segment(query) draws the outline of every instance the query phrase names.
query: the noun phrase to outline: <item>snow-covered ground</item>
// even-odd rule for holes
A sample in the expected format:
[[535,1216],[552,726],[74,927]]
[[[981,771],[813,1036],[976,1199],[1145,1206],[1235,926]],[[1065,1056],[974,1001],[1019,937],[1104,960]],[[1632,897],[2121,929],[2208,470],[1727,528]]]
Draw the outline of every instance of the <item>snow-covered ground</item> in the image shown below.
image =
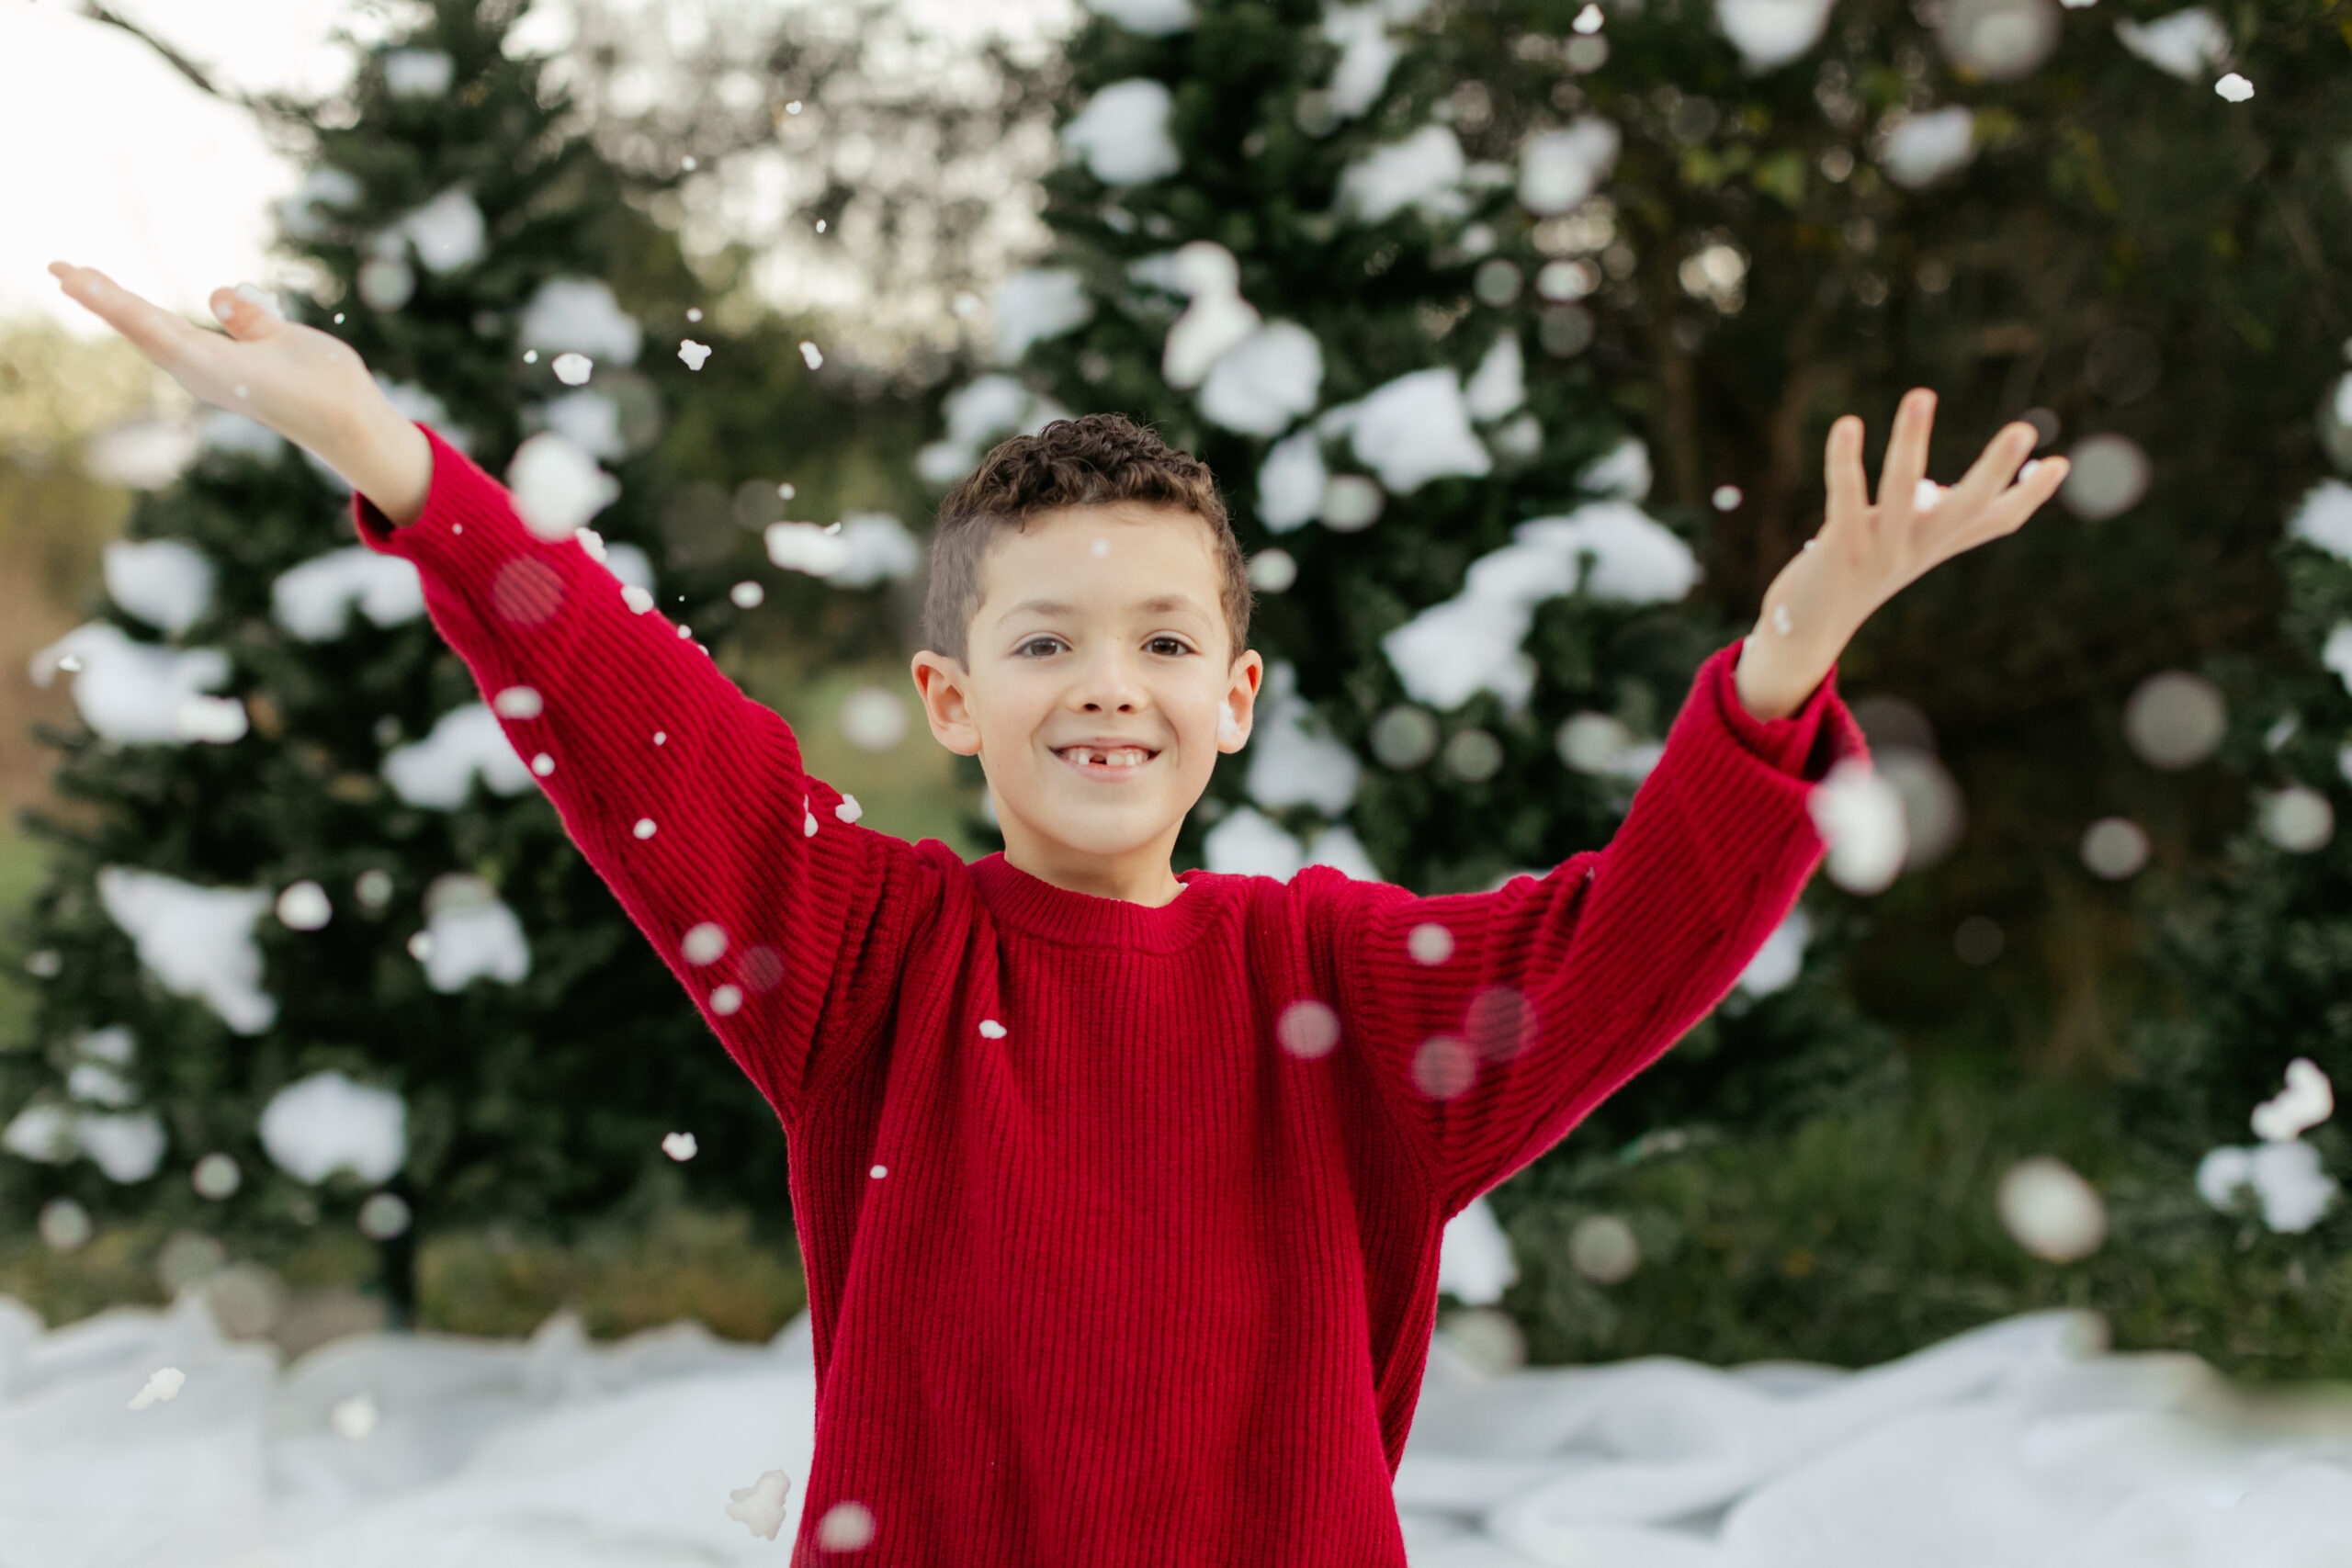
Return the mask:
[[[2352,1562],[2352,1404],[2338,1395],[2255,1404],[2188,1357],[2100,1355],[2095,1319],[2052,1313],[2004,1321],[1862,1373],[1780,1364],[1724,1371],[1666,1359],[1487,1375],[1442,1334],[1396,1490],[1414,1568],[1607,1564],[1611,1568],[2335,1568]],[[119,1309],[55,1331],[0,1297],[0,1568],[288,1568],[496,1564],[500,1568],[639,1568],[786,1562],[812,1445],[813,1372],[805,1315],[764,1348],[727,1345],[688,1324],[595,1346],[560,1316],[526,1342],[373,1336],[342,1339],[280,1369],[268,1349],[222,1339],[193,1292],[169,1311]],[[760,1539],[727,1513],[730,1496],[775,1469],[794,1479],[778,1539]]]

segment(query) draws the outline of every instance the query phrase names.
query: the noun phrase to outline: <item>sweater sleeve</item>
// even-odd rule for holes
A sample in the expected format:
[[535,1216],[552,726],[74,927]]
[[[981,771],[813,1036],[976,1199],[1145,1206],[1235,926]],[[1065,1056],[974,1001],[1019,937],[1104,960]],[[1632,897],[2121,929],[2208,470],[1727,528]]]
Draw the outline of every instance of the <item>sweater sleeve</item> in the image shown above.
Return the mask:
[[804,773],[796,738],[780,716],[745,695],[687,634],[616,580],[576,536],[554,543],[536,535],[519,519],[506,489],[425,425],[435,468],[424,513],[397,527],[364,495],[354,493],[355,522],[366,547],[415,565],[434,626],[469,668],[507,736],[555,807],[570,837],[692,998],[707,1022],[789,1127],[880,1025],[910,926],[937,881],[909,843],[843,820],[839,792]]
[[1763,942],[1787,915],[1826,850],[1806,809],[1811,787],[1842,756],[1869,756],[1860,729],[1835,690],[1835,669],[1795,714],[1759,721],[1740,705],[1733,681],[1739,644],[1705,661],[1661,751],[1613,839],[1600,851],[1576,854],[1541,878],[1521,876],[1488,893],[1419,897],[1389,884],[1354,881],[1329,868],[1308,868],[1299,878],[1340,1026],[1341,1047],[1368,1053],[1381,1093],[1448,1218],[1550,1149],[1600,1101],[1659,1056],[1723,998]]

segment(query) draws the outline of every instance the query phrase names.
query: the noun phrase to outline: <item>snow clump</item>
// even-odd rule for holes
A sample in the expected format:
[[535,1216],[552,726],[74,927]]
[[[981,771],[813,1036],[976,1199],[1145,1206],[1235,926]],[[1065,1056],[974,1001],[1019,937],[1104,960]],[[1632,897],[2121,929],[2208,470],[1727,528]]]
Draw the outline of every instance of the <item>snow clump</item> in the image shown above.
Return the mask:
[[107,592],[116,604],[169,636],[177,637],[204,616],[211,603],[215,581],[215,567],[201,553],[181,540],[165,538],[141,543],[110,541],[103,551],[103,575]]
[[1093,305],[1078,273],[1070,269],[1033,268],[1012,275],[995,288],[992,303],[997,331],[994,352],[998,363],[1009,365],[1019,360],[1033,343],[1058,337],[1086,323],[1092,316]]
[[1268,808],[1310,803],[1329,818],[1343,816],[1354,795],[1362,765],[1353,750],[1340,740],[1316,732],[1310,726],[1314,710],[1296,692],[1295,668],[1287,660],[1277,660],[1268,669],[1265,688],[1256,709],[1246,787],[1252,800]]
[[1198,401],[1204,415],[1219,425],[1249,435],[1272,436],[1286,429],[1295,418],[1312,411],[1319,394],[1324,367],[1319,344],[1308,330],[1294,321],[1277,321],[1266,324],[1222,354],[1201,386]]
[[360,1085],[339,1071],[324,1071],[296,1081],[275,1095],[261,1115],[257,1131],[266,1151],[276,1165],[305,1183],[319,1184],[338,1169],[348,1169],[368,1185],[385,1181],[403,1166],[407,1153],[405,1101],[387,1089]]
[[1532,693],[1536,670],[1520,646],[1532,627],[1533,609],[1544,600],[1578,592],[1599,598],[1635,604],[1671,603],[1686,596],[1697,581],[1697,563],[1687,544],[1628,502],[1591,502],[1565,516],[1532,519],[1513,528],[1514,542],[1471,563],[1461,593],[1427,608],[1383,637],[1383,649],[1411,698],[1439,711],[1451,710],[1480,689],[1496,693],[1513,712],[1522,711]]
[[1739,52],[1749,73],[1758,74],[1790,62],[1814,48],[1826,30],[1833,0],[1716,0],[1717,21],[1723,32]]
[[1339,210],[1366,224],[1376,224],[1410,206],[1430,220],[1465,217],[1470,204],[1464,188],[1468,168],[1461,145],[1450,127],[1429,124],[1400,141],[1375,148],[1348,166],[1340,175],[1336,204]]
[[1458,370],[1451,367],[1439,367],[1408,373],[1385,383],[1359,401],[1328,410],[1316,423],[1318,435],[1349,434],[1355,459],[1374,471],[1383,486],[1393,494],[1410,494],[1433,479],[1451,476],[1483,477],[1492,470],[1492,459],[1474,432]]
[[272,617],[282,629],[309,643],[331,641],[345,636],[355,606],[372,625],[386,628],[410,621],[425,613],[421,576],[413,562],[356,545],[322,554],[281,573],[271,584]]
[[1588,115],[1563,130],[1543,132],[1532,137],[1522,151],[1518,183],[1519,200],[1532,212],[1546,216],[1568,212],[1590,196],[1613,167],[1622,147],[1622,134],[1612,122]]
[[948,397],[942,407],[948,429],[944,437],[920,449],[915,465],[919,476],[934,486],[946,487],[973,468],[985,445],[1012,433],[1035,434],[1055,420],[1069,417],[1069,412],[1052,400],[1034,393],[1012,376],[997,373],[978,378]]
[[2185,81],[2194,81],[2230,60],[2230,35],[2226,24],[2210,8],[2196,6],[2171,13],[2152,22],[2143,23],[2128,17],[2117,19],[2116,33],[2126,49],[2140,59]]
[[253,939],[253,924],[275,901],[268,889],[206,888],[137,868],[111,865],[100,868],[96,880],[101,902],[110,919],[131,938],[143,967],[171,994],[202,998],[238,1033],[252,1035],[266,1032],[277,1019],[277,1002],[260,988],[263,961]]
[[1509,1242],[1486,1198],[1480,1197],[1445,1224],[1442,1235],[1438,1290],[1451,1292],[1466,1304],[1484,1305],[1498,1302],[1505,1289],[1518,1279],[1518,1272]]
[[1879,159],[1892,180],[1908,188],[1922,188],[1967,164],[1975,153],[1973,112],[1962,106],[1953,106],[1924,114],[1905,116],[1895,122],[1887,131]]
[[386,755],[381,765],[382,776],[405,804],[440,810],[457,810],[466,804],[477,773],[491,791],[504,797],[521,795],[533,786],[530,773],[490,705],[477,701],[442,715],[425,739],[396,749]]
[[425,967],[427,982],[437,992],[454,995],[478,976],[513,983],[527,976],[531,964],[528,944],[517,917],[483,879],[468,874],[449,873],[435,878],[425,895],[426,926],[411,939],[410,951]]
[[181,743],[219,734],[191,705],[230,678],[231,665],[226,654],[214,649],[175,649],[134,641],[111,623],[90,621],[35,653],[30,662],[30,677],[37,686],[49,687],[61,671],[76,674],[73,689],[76,710],[93,731],[107,739],[126,743]]
[[1110,85],[1098,91],[1082,110],[1063,128],[1060,140],[1066,161],[1082,161],[1098,180],[1108,186],[1134,185],[1156,180],[1178,172],[1182,161],[1167,130],[1173,97],[1164,83],[1138,76]]

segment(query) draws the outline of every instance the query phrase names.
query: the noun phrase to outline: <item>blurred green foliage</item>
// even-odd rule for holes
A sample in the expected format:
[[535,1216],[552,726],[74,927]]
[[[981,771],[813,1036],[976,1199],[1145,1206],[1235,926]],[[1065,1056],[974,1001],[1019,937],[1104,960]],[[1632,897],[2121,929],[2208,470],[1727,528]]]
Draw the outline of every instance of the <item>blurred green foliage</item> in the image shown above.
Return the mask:
[[[2188,1350],[2245,1379],[2352,1379],[2352,1252],[2273,1235],[2248,1215],[2217,1216],[2188,1183],[2182,1169],[2120,1125],[2111,1095],[2078,1084],[1995,1082],[1979,1074],[1924,1070],[1903,1102],[1822,1115],[1764,1137],[1696,1145],[1629,1161],[1599,1145],[1579,1154],[1575,1134],[1557,1157],[1492,1195],[1521,1272],[1500,1303],[1526,1327],[1531,1360],[1577,1363],[1666,1353],[1718,1364],[1791,1359],[1856,1367],[1882,1362],[2000,1316],[2052,1307],[2088,1308],[2103,1315],[2117,1348]],[[2042,1154],[2059,1156],[2102,1190],[2111,1217],[2107,1245],[2083,1262],[2046,1263],[2023,1252],[1996,1218],[1992,1194],[2016,1160]],[[1641,1266],[1623,1282],[1600,1285],[1570,1267],[1568,1239],[1578,1222],[1603,1213],[1625,1219],[1640,1243]]]

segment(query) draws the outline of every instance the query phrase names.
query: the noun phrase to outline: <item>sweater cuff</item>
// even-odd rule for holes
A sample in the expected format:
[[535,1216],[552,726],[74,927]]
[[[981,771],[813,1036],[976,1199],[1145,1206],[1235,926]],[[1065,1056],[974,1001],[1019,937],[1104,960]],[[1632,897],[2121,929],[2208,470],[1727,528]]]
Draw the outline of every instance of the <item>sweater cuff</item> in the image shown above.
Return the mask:
[[433,567],[452,579],[486,579],[518,555],[538,554],[555,543],[534,535],[520,520],[503,486],[423,422],[413,422],[427,439],[432,454],[432,472],[424,511],[411,524],[396,525],[364,492],[353,491],[353,518],[360,542],[375,551],[408,559],[421,568]]
[[1838,761],[1851,756],[1868,757],[1867,745],[1857,722],[1837,692],[1837,665],[1833,665],[1803,704],[1789,716],[1775,719],[1760,719],[1747,710],[1736,693],[1736,671],[1745,639],[1713,653],[1702,669],[1701,684],[1708,692],[1723,724],[1746,750],[1778,771],[1808,783],[1819,783]]

